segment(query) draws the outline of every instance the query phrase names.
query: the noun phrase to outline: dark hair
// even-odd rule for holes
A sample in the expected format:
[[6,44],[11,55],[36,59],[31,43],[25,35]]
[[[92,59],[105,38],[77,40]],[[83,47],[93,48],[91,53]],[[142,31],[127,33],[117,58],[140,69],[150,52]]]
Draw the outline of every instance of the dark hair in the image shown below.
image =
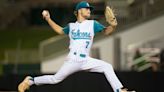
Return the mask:
[[74,11],[74,14],[77,18],[78,14],[78,11]]

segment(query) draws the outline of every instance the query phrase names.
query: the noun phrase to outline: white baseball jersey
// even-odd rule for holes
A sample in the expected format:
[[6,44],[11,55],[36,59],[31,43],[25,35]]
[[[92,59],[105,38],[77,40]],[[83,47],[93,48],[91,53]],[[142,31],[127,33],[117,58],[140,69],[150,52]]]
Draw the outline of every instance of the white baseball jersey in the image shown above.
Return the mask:
[[[73,23],[69,23],[69,25],[63,29],[65,33],[69,35],[70,40],[70,44],[69,48],[71,52],[72,51],[76,53],[74,54],[78,53],[85,54],[84,56],[89,54],[93,41],[94,36],[96,32],[100,32],[104,30],[105,27],[101,24],[96,21],[92,20],[86,20],[81,23],[77,22]],[[82,56],[83,58],[83,55]]]

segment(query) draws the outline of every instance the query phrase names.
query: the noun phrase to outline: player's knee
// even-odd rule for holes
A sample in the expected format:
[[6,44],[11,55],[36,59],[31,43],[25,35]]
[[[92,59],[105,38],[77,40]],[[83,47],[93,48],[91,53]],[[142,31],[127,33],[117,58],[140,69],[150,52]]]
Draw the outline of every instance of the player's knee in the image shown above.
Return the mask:
[[113,69],[113,66],[111,64],[107,63],[105,66],[105,68],[109,69]]
[[50,84],[56,84],[62,81],[63,79],[62,78],[58,78],[54,76],[51,78],[52,83]]
[[63,75],[54,75],[54,77],[52,79],[54,83],[55,84],[60,82],[64,80],[69,74],[68,72],[64,72],[64,73],[61,74]]
[[61,76],[63,79],[70,75],[72,73],[68,72],[63,72],[62,76]]

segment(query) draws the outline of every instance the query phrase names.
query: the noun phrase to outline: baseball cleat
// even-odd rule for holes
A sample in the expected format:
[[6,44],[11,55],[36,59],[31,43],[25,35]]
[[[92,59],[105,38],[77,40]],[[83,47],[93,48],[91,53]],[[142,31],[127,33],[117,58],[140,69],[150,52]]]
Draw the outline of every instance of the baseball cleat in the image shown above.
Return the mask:
[[30,79],[33,77],[27,76],[18,86],[18,92],[25,92],[25,90],[29,89],[30,85]]
[[121,89],[120,92],[137,92],[135,91],[128,91],[128,89],[124,88],[126,89]]

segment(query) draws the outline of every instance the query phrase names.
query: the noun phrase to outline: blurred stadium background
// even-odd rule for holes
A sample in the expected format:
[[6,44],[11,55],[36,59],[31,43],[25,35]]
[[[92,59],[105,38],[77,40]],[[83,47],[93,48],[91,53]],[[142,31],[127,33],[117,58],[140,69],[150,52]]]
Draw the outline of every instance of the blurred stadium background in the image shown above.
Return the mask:
[[[162,85],[164,81],[164,31],[164,0],[86,0],[95,8],[93,12],[92,19],[95,19],[102,23],[102,24],[107,25],[106,21],[105,23],[104,12],[105,6],[109,5],[113,7],[116,11],[118,22],[118,26],[116,30],[112,35],[106,36],[99,34],[96,35],[91,53],[91,56],[101,59],[107,62],[112,64],[118,76],[125,85],[130,89],[134,89],[138,92],[155,92],[159,91],[162,92]],[[32,76],[47,74],[54,74],[60,67],[63,63],[66,56],[68,52],[68,38],[65,36],[60,36],[55,33],[42,18],[41,13],[43,9],[49,9],[52,19],[59,24],[64,27],[67,23],[76,20],[73,14],[74,7],[79,0],[0,0],[0,89],[2,92],[11,91],[17,91],[17,86],[20,81],[27,75],[34,75]],[[112,92],[109,84],[105,80],[104,76],[96,73],[92,74],[93,73],[79,72],[81,73],[76,73],[70,76],[63,82],[58,85],[47,85],[38,87],[33,87],[28,91],[33,92],[51,91],[64,92],[68,91],[73,92],[77,91],[84,92],[89,92],[93,91],[98,92]]]

